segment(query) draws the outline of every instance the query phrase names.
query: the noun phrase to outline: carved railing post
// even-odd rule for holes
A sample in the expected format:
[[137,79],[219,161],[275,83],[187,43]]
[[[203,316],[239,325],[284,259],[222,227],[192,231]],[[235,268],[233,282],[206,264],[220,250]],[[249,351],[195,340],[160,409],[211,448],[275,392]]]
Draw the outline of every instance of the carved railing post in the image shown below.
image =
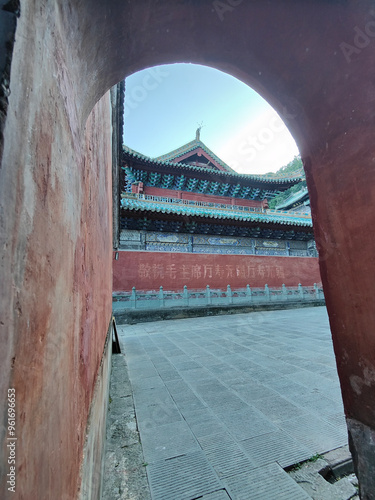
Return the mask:
[[159,307],[164,307],[164,297],[163,286],[160,286],[159,293]]
[[210,305],[212,303],[211,298],[211,293],[209,285],[207,285],[206,288],[206,295],[207,305]]
[[246,288],[246,296],[248,299],[250,303],[252,300],[252,292],[250,287],[248,283],[247,285]]
[[282,284],[282,299],[283,301],[287,301],[288,297],[287,292],[288,294],[285,284]]
[[184,285],[183,290],[183,297],[184,305],[188,306],[189,304],[189,297],[188,290],[186,285]]
[[132,287],[132,291],[130,299],[130,304],[132,309],[136,309],[136,288],[134,287]]
[[304,293],[303,288],[301,284],[302,283],[299,283],[298,288],[299,295],[302,301],[304,298]]
[[270,300],[270,291],[268,285],[269,284],[265,284],[265,300],[269,302]]
[[228,298],[227,303],[232,305],[233,301],[232,293],[230,285],[227,285],[227,300]]

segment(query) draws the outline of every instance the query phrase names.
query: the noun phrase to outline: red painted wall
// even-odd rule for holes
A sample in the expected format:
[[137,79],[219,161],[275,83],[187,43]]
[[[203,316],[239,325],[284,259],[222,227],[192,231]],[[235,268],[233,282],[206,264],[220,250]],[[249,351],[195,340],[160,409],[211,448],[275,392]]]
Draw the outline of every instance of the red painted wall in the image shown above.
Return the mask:
[[0,469],[0,499],[41,499],[77,499],[88,416],[112,310],[111,104],[108,92],[98,101],[88,118],[82,111],[81,97],[86,93],[88,79],[83,76],[79,60],[64,36],[74,31],[75,20],[65,18],[61,9],[71,9],[66,1],[59,9],[55,2],[23,2],[16,35],[15,55],[12,64],[11,88],[2,162],[0,166],[0,236],[1,242],[0,285],[0,411],[2,424],[7,423],[7,392],[9,388],[16,389],[16,495],[6,489],[8,466],[5,427],[0,431],[0,450],[5,454]]
[[[222,196],[210,195],[195,193],[191,193],[186,191],[182,191],[158,188],[154,187],[145,186],[142,193],[149,195],[166,197],[175,198],[179,198],[187,200],[199,201],[211,203],[228,204],[232,204],[238,206],[258,207],[262,207],[262,201],[256,200],[247,200],[238,198],[234,198]],[[137,192],[135,185],[133,192]]]
[[233,288],[245,287],[248,283],[251,287],[262,287],[266,284],[272,287],[279,287],[283,284],[294,287],[300,283],[306,286],[321,282],[317,258],[229,255],[158,252],[145,252],[119,251],[119,259],[113,261],[113,285],[114,291],[130,291],[134,285],[139,290],[157,290],[161,285],[165,290],[172,291],[182,290],[184,285],[192,289],[202,289],[208,285],[212,288],[225,288],[228,284]]

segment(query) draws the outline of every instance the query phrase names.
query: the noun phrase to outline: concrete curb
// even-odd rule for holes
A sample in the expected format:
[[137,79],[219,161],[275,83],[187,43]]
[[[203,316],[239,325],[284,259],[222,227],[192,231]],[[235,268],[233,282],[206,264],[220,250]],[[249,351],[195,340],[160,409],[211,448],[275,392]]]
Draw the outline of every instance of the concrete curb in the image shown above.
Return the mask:
[[102,500],[151,500],[146,468],[136,420],[132,389],[124,354],[113,354],[112,359],[112,369],[107,421],[105,465]]

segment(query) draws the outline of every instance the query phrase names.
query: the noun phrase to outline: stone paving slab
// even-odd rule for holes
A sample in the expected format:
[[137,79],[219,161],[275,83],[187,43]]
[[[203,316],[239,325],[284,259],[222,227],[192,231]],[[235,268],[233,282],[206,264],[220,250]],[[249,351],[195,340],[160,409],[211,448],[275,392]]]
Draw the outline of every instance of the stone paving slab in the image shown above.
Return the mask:
[[183,420],[180,411],[174,406],[161,403],[146,405],[139,407],[136,406],[136,415],[139,428],[141,432],[149,430],[152,432],[158,432],[159,425],[160,426],[181,422]]
[[213,429],[217,433],[225,433],[226,429],[220,421],[212,412],[209,408],[204,408],[204,409],[192,411],[190,410],[183,413],[184,418],[188,424],[193,433],[196,437],[198,441],[203,437],[213,434]]
[[315,415],[310,414],[305,416],[291,419],[280,424],[280,428],[282,429],[302,444],[306,446],[317,453],[325,452],[339,447],[347,443],[347,436],[343,429],[338,429],[334,426],[315,416]]
[[218,491],[222,488],[217,476],[201,450],[197,452],[176,457],[172,459],[157,462],[148,466],[147,470],[150,483],[152,498],[154,500],[190,500],[198,498],[204,495]]
[[[324,307],[292,310],[258,312],[233,316],[187,319],[119,326],[118,330],[122,350],[129,365],[129,374],[134,391],[135,408],[153,500],[191,500],[202,498],[209,500],[240,499],[304,500],[311,497],[282,469],[313,456],[347,444],[347,435],[327,315]],[[196,472],[201,468],[204,479]]]
[[265,435],[257,436],[253,438],[242,441],[240,444],[242,448],[258,467],[276,462],[284,468],[296,463],[309,459],[313,454],[311,450],[292,438],[286,433],[282,431],[277,431]]
[[236,442],[232,440],[229,434],[216,434],[200,438],[199,437],[199,442],[208,460],[215,470],[220,478],[233,476],[243,472],[247,472],[255,467],[255,462],[251,460]]
[[140,429],[141,439],[145,460],[148,464],[164,459],[171,459],[175,457],[184,455],[188,453],[201,450],[199,444],[185,421],[179,421],[158,426],[157,429],[145,426]]
[[278,465],[275,463],[224,479],[231,499],[240,500],[309,500],[312,498]]

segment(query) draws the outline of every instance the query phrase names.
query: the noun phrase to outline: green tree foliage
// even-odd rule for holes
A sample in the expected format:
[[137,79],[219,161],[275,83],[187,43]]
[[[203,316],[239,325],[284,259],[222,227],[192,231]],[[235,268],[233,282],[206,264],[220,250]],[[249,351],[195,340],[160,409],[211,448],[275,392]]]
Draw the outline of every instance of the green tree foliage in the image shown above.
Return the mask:
[[300,156],[298,155],[293,158],[288,164],[280,168],[275,174],[275,176],[289,174],[297,173],[301,173],[302,170],[303,172],[303,166],[302,161]]

